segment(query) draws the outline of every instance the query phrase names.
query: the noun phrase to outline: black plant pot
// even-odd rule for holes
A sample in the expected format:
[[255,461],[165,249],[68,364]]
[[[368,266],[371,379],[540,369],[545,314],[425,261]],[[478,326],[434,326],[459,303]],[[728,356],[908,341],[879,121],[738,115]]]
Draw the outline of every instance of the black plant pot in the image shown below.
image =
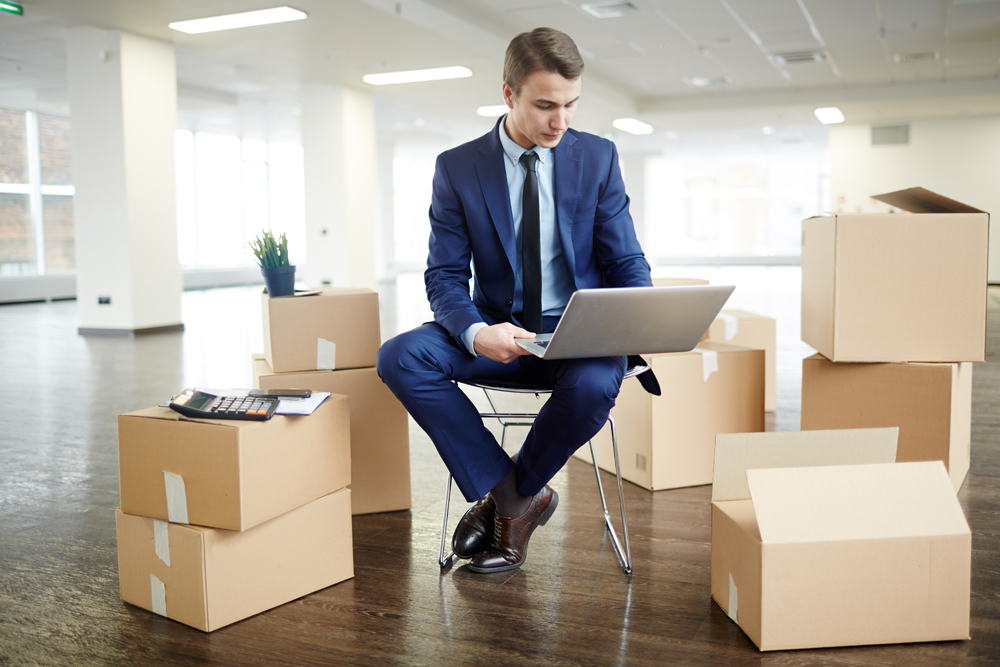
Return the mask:
[[295,266],[281,266],[277,267],[272,267],[262,268],[261,272],[264,278],[269,297],[289,296],[294,294],[295,270]]

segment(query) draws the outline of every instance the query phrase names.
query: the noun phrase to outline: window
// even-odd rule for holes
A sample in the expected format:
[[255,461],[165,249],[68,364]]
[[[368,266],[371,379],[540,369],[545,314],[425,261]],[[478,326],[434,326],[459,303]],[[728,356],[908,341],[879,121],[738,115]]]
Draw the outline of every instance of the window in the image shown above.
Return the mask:
[[647,158],[645,174],[645,235],[643,246],[650,260],[671,263],[682,258],[734,258],[797,257],[800,253],[800,224],[803,219],[829,209],[828,176],[828,158],[825,150],[813,147],[784,150],[712,151],[707,148],[699,150],[686,150]]
[[70,124],[68,119],[25,111],[0,108],[0,276],[33,275],[71,271],[75,268],[72,177],[70,147]]
[[208,133],[178,130],[175,135],[175,160],[177,191],[178,248],[181,265],[185,268],[200,268],[254,266],[254,260],[248,243],[264,230],[287,234],[292,264],[305,262],[304,173],[301,146]]

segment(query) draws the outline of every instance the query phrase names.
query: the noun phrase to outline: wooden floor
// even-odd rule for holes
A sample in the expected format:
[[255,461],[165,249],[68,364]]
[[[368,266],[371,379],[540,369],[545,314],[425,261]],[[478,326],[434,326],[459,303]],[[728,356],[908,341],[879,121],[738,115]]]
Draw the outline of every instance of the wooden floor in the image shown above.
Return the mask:
[[[356,578],[208,635],[119,601],[114,516],[118,493],[115,415],[158,403],[187,385],[247,386],[251,353],[260,350],[258,290],[238,288],[184,294],[186,332],[127,340],[77,337],[76,302],[0,306],[0,412],[0,665],[675,665],[1000,665],[1000,310],[989,311],[989,361],[976,366],[974,376],[972,470],[959,496],[973,533],[971,641],[762,654],[710,598],[710,486],[652,494],[625,484],[636,573],[624,576],[603,533],[591,468],[573,459],[553,482],[563,501],[550,523],[535,534],[524,569],[483,577],[460,567],[441,572],[436,561],[445,471],[424,434],[412,429],[413,511],[356,517],[354,524]],[[798,361],[810,352],[797,339],[797,305],[780,291],[798,278],[796,268],[782,272],[750,271],[751,279],[773,281],[774,311],[779,311],[779,409],[768,425],[780,429],[798,428]],[[401,282],[399,299],[383,299],[383,333],[408,325],[422,313],[421,296]]]

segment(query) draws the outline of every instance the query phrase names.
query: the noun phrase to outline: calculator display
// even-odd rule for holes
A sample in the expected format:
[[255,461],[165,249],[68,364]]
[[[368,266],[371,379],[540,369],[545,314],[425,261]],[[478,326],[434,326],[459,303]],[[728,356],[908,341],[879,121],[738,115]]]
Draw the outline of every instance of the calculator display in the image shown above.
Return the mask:
[[217,397],[213,395],[201,392],[196,392],[185,404],[188,408],[203,410],[207,408]]

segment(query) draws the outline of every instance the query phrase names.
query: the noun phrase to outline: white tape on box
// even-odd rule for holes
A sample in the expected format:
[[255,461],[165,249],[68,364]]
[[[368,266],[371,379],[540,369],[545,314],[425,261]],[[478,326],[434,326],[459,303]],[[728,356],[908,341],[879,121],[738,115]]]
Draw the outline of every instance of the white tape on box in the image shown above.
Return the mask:
[[188,518],[188,512],[186,498],[186,490],[183,478],[179,475],[165,471],[163,471],[165,484],[168,514],[168,521],[175,523],[181,523],[185,524],[189,523]]
[[155,551],[158,557],[168,566],[170,566],[169,527],[169,523],[158,519],[154,519],[154,533]]
[[165,596],[165,584],[154,575],[150,573],[152,611],[162,616],[167,616]]
[[317,338],[317,355],[316,368],[322,370],[334,370],[336,367],[336,343],[322,338]]
[[720,313],[719,317],[723,320],[725,332],[724,337],[725,341],[730,341],[737,335],[739,326],[739,321],[737,317],[729,314]]
[[738,592],[731,573],[729,575],[729,592],[728,615],[733,621],[738,623],[737,617],[738,611]]
[[706,383],[712,373],[718,370],[718,355],[716,351],[695,348],[693,351],[702,355],[703,359],[703,379]]

